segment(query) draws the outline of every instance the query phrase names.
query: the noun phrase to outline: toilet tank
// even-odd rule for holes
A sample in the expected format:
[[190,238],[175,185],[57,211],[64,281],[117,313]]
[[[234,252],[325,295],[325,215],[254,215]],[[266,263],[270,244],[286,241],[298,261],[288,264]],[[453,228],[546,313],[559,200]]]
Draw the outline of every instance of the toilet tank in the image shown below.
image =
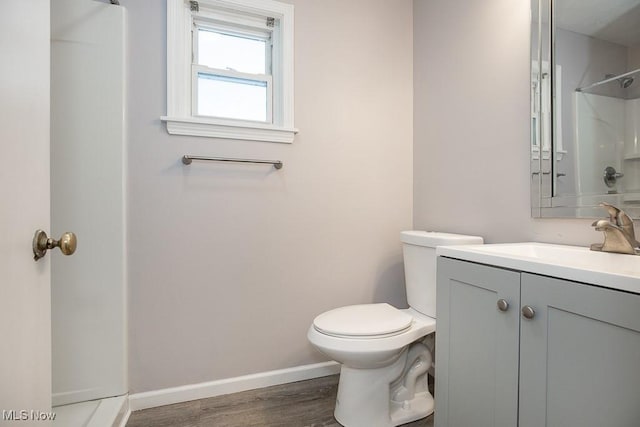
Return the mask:
[[458,245],[483,244],[483,237],[434,232],[418,231],[404,231],[400,233],[403,246],[406,293],[409,306],[419,312],[430,317],[436,318],[436,247],[446,245]]

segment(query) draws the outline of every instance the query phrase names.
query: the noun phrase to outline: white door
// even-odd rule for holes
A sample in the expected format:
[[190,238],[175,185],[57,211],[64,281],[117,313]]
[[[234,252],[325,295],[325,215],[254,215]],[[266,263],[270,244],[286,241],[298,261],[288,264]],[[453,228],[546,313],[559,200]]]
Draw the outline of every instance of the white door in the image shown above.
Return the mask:
[[[48,232],[50,219],[49,172],[49,55],[50,45],[49,0],[24,0],[20,1],[0,1],[0,340],[0,425],[47,425],[46,421],[35,421],[36,416],[51,411],[50,255],[35,263],[32,253],[31,240],[36,229],[40,228]],[[32,420],[10,422],[8,418]]]

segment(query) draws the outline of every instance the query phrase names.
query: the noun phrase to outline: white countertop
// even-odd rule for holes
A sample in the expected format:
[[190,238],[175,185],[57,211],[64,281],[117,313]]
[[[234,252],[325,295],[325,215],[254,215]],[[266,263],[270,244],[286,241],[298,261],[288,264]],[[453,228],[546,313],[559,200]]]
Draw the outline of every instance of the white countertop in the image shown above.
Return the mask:
[[640,294],[640,256],[608,253],[592,251],[588,248],[532,242],[519,243],[451,246],[439,246],[436,250],[437,255],[484,264],[591,284],[613,289],[631,292]]

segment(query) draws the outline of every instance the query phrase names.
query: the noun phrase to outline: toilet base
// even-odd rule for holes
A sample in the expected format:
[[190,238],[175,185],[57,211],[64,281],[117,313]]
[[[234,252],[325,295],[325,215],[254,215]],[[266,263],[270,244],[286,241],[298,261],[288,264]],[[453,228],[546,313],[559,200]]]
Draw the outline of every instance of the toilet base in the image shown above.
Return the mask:
[[342,365],[334,415],[337,421],[345,427],[393,427],[423,418],[433,413],[434,405],[434,399],[428,391],[418,391],[412,399],[401,402],[392,402],[390,385],[402,375],[406,361],[407,349],[405,349],[397,360],[389,366],[375,369],[358,369]]
[[401,404],[396,402],[391,402],[390,415],[392,426],[396,426],[418,420],[431,415],[434,411],[434,397],[428,392],[423,392],[421,393],[416,393],[414,399],[405,402]]

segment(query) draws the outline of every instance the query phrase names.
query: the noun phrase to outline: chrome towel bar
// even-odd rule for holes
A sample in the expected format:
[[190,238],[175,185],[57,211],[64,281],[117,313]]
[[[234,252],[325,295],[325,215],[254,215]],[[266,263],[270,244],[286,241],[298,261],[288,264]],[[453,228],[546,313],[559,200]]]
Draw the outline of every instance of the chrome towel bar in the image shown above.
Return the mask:
[[276,169],[280,169],[283,167],[283,163],[278,160],[268,160],[246,159],[225,158],[213,157],[194,156],[190,155],[184,155],[182,158],[182,163],[186,165],[190,165],[193,160],[210,161],[230,162],[245,163],[265,164],[269,164],[273,165]]

